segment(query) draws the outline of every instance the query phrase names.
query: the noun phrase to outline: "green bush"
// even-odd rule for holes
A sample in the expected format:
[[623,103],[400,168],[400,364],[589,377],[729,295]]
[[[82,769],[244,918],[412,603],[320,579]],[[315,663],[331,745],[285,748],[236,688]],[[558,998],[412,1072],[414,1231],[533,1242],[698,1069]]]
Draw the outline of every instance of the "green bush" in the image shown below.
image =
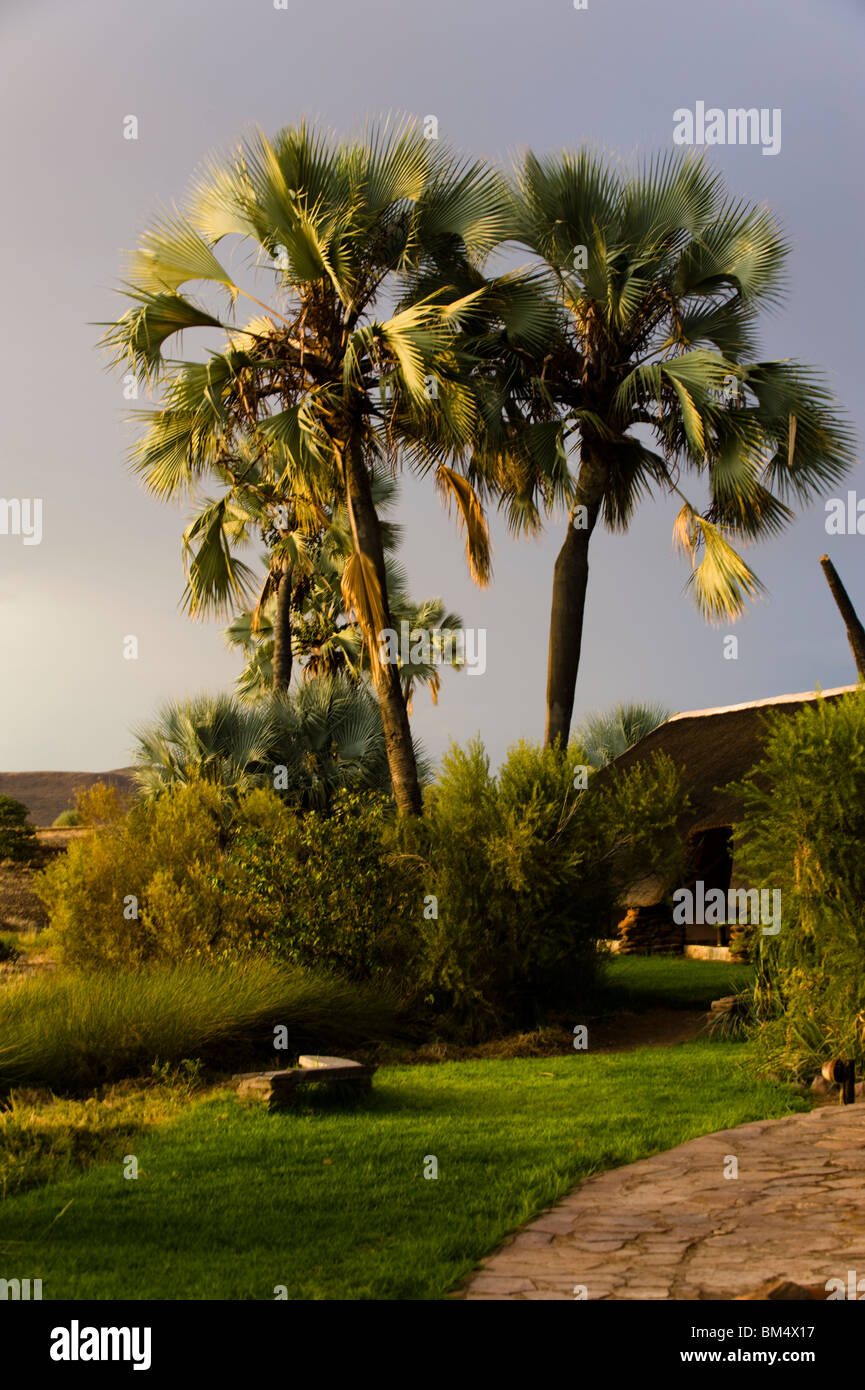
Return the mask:
[[763,760],[739,789],[745,802],[742,822],[734,827],[734,845],[740,872],[756,888],[781,891],[781,930],[776,934],[752,933],[757,970],[758,1052],[766,1069],[807,1077],[830,1057],[852,1057],[865,1062],[865,846],[865,694],[862,690],[828,701],[819,700],[792,714],[770,714]]
[[82,823],[82,818],[79,811],[72,809],[66,809],[60,813],[52,823],[53,828],[79,827]]
[[450,1013],[474,1038],[506,1026],[538,1025],[547,1009],[581,1009],[595,993],[599,968],[596,941],[606,924],[621,874],[632,861],[668,859],[678,841],[673,831],[683,804],[677,773],[668,761],[641,768],[604,790],[582,789],[583,750],[573,741],[564,755],[522,741],[512,748],[497,776],[493,776],[482,744],[476,738],[464,750],[454,746],[444,759],[441,775],[429,794],[424,822],[405,831],[423,842],[425,911],[417,913],[424,941],[420,983],[438,1010]]
[[[103,1083],[153,1074],[154,1065],[178,1066],[186,1059],[198,1059],[215,1066],[233,1066],[251,1056],[280,1066],[303,1050],[336,1052],[395,1035],[399,1028],[398,1009],[389,994],[287,967],[259,958],[240,963],[209,965],[191,964],[81,973],[60,972],[7,985],[0,992],[0,1086],[39,1086],[63,1094],[81,1093]],[[286,1028],[287,1051],[274,1051],[274,1028]]]
[[[75,840],[34,881],[34,889],[47,907],[61,962],[76,967],[126,966],[149,962],[218,959],[248,947],[264,933],[266,914],[244,889],[244,882],[225,854],[231,832],[226,827],[226,793],[210,783],[195,781],[179,786],[150,801],[138,801],[125,814],[118,799],[106,799],[90,836]],[[236,826],[259,825],[266,816],[288,816],[274,795],[260,790],[240,800],[233,813]]]
[[13,963],[19,959],[23,953],[20,950],[17,937],[11,933],[2,933],[0,936],[0,964],[9,964]]
[[266,945],[272,955],[298,966],[331,968],[350,979],[367,980],[387,976],[403,984],[409,980],[416,951],[422,889],[417,865],[395,853],[392,803],[382,794],[341,792],[335,797],[331,813],[286,814],[265,827],[244,826],[234,837],[228,858],[247,898],[267,920]]
[[29,860],[33,855],[38,845],[34,827],[28,822],[29,812],[26,806],[8,795],[0,795],[0,860],[9,859],[20,862]]
[[37,878],[36,889],[47,907],[62,963],[84,969],[227,959],[261,950],[290,965],[334,971],[351,981],[381,981],[473,1037],[541,1022],[546,1010],[584,1007],[594,990],[598,969],[595,942],[606,925],[619,877],[636,862],[644,869],[666,855],[683,799],[672,763],[642,767],[603,790],[580,790],[584,756],[575,743],[564,754],[522,743],[511,750],[499,774],[493,777],[480,742],[450,750],[421,820],[401,823],[384,795],[343,790],[335,794],[328,811],[290,809],[267,787],[240,793],[201,779],[172,787],[123,811],[115,798],[86,811],[91,830]]

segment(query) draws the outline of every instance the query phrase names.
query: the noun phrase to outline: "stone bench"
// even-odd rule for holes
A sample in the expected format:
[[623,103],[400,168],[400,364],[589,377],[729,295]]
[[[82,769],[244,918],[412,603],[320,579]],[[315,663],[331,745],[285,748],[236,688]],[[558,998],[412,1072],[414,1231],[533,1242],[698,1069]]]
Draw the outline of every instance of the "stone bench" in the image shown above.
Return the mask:
[[343,1058],[317,1055],[300,1056],[298,1067],[264,1072],[237,1074],[231,1080],[237,1087],[239,1096],[267,1100],[272,1110],[292,1106],[298,1086],[313,1083],[347,1082],[353,1084],[358,1091],[367,1092],[371,1089],[373,1073],[376,1069],[375,1064],[364,1064]]

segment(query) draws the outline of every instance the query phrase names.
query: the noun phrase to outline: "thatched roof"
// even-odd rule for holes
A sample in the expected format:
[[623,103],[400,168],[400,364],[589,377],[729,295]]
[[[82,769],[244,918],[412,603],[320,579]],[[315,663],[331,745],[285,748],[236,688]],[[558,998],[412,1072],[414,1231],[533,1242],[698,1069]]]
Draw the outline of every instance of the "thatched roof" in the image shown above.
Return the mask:
[[831,699],[857,689],[855,685],[819,692],[806,692],[727,707],[685,712],[673,716],[598,773],[600,782],[656,753],[666,753],[679,767],[692,807],[682,825],[686,833],[729,825],[739,818],[741,808],[736,798],[716,790],[732,781],[740,781],[761,758],[765,732],[765,714],[776,709],[791,713],[821,697]]

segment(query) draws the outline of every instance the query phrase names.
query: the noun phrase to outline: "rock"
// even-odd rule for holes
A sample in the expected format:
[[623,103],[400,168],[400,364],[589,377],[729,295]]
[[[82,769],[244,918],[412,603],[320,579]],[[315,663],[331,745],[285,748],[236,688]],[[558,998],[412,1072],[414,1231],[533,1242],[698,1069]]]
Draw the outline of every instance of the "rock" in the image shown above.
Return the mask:
[[813,1093],[823,1095],[836,1093],[837,1087],[820,1074],[813,1078],[810,1089]]
[[772,1280],[753,1293],[738,1296],[735,1301],[824,1301],[828,1298],[825,1286],[819,1284],[804,1286],[788,1280]]

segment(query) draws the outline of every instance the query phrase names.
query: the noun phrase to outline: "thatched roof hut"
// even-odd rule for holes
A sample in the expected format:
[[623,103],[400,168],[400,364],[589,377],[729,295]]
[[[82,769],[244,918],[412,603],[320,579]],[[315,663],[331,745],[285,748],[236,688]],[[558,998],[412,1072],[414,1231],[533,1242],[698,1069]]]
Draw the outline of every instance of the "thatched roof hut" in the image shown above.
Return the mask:
[[[859,687],[847,686],[820,692],[805,692],[731,706],[677,713],[596,774],[600,785],[657,753],[668,755],[678,767],[691,804],[681,820],[681,831],[688,843],[689,868],[684,886],[694,886],[699,879],[706,887],[719,887],[724,893],[737,882],[731,827],[743,811],[738,797],[726,790],[729,783],[742,781],[761,760],[766,734],[767,714],[776,710],[791,714],[819,698],[834,699]],[[726,945],[730,939],[726,926],[716,929],[697,924],[671,933],[669,912],[663,905],[673,886],[652,875],[626,886],[618,901],[628,912],[618,928],[623,951],[680,950],[686,943]]]
[[729,783],[744,778],[761,759],[765,735],[766,715],[775,710],[792,713],[819,698],[832,699],[859,688],[853,685],[823,691],[792,694],[731,706],[684,712],[674,715],[598,773],[599,782],[634,767],[640,761],[656,753],[665,753],[679,766],[692,806],[683,823],[683,830],[687,835],[732,824],[739,816],[741,809],[736,798],[721,790]]

